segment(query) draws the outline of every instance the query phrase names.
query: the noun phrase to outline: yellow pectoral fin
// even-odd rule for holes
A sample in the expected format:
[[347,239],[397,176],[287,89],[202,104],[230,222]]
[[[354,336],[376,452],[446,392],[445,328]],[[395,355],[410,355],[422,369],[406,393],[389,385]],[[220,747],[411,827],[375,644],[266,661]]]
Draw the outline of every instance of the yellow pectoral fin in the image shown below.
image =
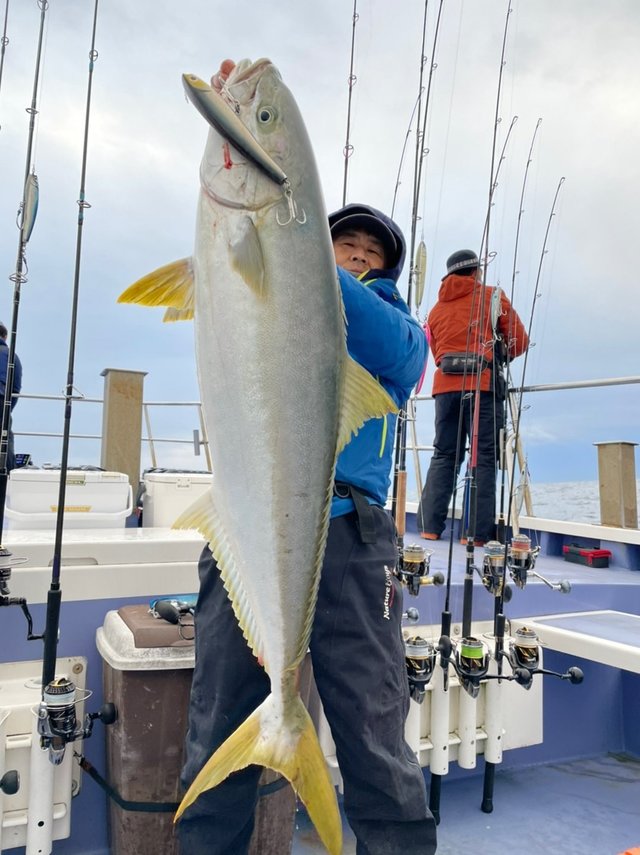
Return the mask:
[[177,311],[165,314],[165,320],[179,320],[193,318],[194,296],[194,279],[191,258],[185,258],[162,267],[143,277],[127,288],[118,298],[119,303],[134,303],[151,307],[164,306]]
[[338,454],[369,418],[382,418],[388,413],[398,414],[398,408],[395,402],[388,393],[369,372],[348,356],[344,388],[340,427],[338,439]]
[[194,308],[192,307],[182,309],[168,308],[165,312],[163,319],[163,323],[194,320]]
[[323,843],[331,855],[340,855],[342,848],[342,826],[334,787],[310,717],[299,696],[293,699],[294,708],[286,717],[278,716],[272,694],[243,723],[210,758],[197,776],[181,802],[174,820],[178,820],[186,809],[204,792],[220,783],[230,774],[253,764],[265,766],[281,773],[289,781],[305,805]]

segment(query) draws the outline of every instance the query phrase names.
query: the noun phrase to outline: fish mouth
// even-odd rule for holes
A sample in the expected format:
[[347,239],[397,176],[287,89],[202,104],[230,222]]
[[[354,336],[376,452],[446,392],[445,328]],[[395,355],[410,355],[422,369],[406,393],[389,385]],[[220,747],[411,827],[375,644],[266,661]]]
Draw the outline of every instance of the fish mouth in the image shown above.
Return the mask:
[[[238,88],[243,83],[241,92],[232,91],[231,95],[244,103],[250,101],[254,97],[258,82],[263,73],[270,67],[277,73],[275,67],[269,58],[261,58],[253,62],[247,59],[242,60],[234,66],[227,79],[223,88],[228,91],[231,87]],[[251,82],[252,86],[248,86]]]
[[[183,84],[187,96],[207,122],[211,126],[249,160],[280,186],[288,180],[286,174],[257,141],[224,98],[208,84],[193,74],[182,74]],[[270,60],[260,60],[248,68],[239,70],[240,79],[252,78],[256,73],[258,68],[264,70],[265,64],[270,65]]]

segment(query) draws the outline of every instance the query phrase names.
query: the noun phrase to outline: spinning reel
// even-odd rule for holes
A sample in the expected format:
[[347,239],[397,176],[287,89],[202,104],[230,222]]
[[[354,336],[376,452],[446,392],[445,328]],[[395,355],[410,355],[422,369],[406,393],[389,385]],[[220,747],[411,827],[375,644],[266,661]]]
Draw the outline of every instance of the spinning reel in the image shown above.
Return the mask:
[[413,636],[405,640],[405,650],[407,671],[411,698],[418,703],[423,702],[427,686],[433,674],[436,663],[437,651],[434,645],[420,636]]
[[444,576],[438,572],[429,576],[430,560],[433,552],[425,549],[419,545],[406,545],[399,550],[398,563],[396,571],[396,575],[407,588],[411,595],[418,596],[421,586],[430,585],[438,586],[444,584]]
[[89,691],[77,689],[74,683],[65,677],[60,677],[49,683],[44,690],[42,700],[37,709],[38,729],[42,748],[49,750],[49,759],[55,766],[63,762],[66,745],[79,739],[91,736],[94,720],[99,719],[106,725],[115,723],[117,716],[116,707],[111,703],[105,703],[99,712],[86,715],[83,723],[77,722],[76,704],[88,698],[93,693]]

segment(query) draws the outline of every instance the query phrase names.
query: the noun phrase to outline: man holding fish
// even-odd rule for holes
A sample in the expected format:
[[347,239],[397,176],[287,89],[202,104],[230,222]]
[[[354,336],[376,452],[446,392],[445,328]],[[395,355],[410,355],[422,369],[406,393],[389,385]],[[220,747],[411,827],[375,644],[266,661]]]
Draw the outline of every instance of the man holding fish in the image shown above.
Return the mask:
[[[397,556],[394,523],[384,507],[388,490],[395,417],[389,416],[385,420],[371,419],[338,456],[329,530],[310,645],[314,675],[332,733],[343,780],[345,812],[358,840],[357,855],[429,855],[437,850],[435,825],[427,807],[423,772],[403,736],[409,701],[404,648],[401,632],[402,588],[393,573]],[[350,205],[329,217],[347,322],[347,344],[350,354],[378,378],[400,406],[405,401],[422,370],[426,354],[424,334],[412,319],[394,284],[404,262],[405,242],[397,225],[367,205]],[[210,551],[206,548],[199,565],[201,585],[196,622],[198,637],[184,783],[189,785],[204,761],[268,695],[269,679],[252,654],[242,636]],[[247,852],[251,836],[260,769],[252,766],[201,795],[177,826],[183,855]]]
[[428,810],[423,772],[403,736],[409,698],[401,624],[402,588],[394,573],[397,557],[395,528],[386,506],[396,415],[420,376],[427,354],[425,335],[395,288],[405,257],[405,243],[399,227],[374,207],[350,204],[327,218],[311,146],[295,101],[270,60],[224,62],[210,86],[191,74],[183,77],[186,93],[211,127],[199,175],[202,184],[194,255],[145,276],[126,291],[121,301],[169,307],[164,320],[195,319],[198,375],[214,470],[212,490],[184,513],[175,526],[198,528],[208,542],[199,561],[200,589],[195,617],[196,651],[183,781],[188,790],[176,816],[182,855],[245,855],[251,842],[261,765],[277,770],[291,782],[331,855],[342,853],[341,824],[334,788],[311,721],[298,693],[299,669],[308,649],[344,782],[344,810],[357,838],[357,855],[432,855],[436,848],[435,822]]

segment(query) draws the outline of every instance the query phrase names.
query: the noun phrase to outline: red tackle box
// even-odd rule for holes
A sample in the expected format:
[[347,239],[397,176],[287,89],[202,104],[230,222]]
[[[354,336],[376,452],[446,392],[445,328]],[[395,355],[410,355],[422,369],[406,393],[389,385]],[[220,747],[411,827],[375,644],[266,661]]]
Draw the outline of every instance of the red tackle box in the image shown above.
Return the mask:
[[576,544],[563,545],[563,554],[564,560],[570,562],[598,568],[605,568],[609,566],[609,560],[612,554],[610,550],[582,547]]

